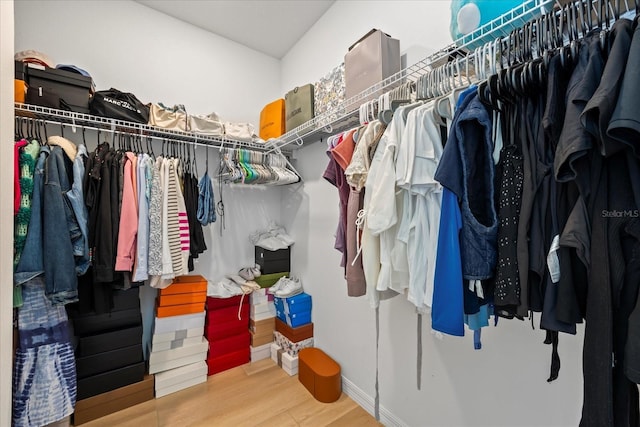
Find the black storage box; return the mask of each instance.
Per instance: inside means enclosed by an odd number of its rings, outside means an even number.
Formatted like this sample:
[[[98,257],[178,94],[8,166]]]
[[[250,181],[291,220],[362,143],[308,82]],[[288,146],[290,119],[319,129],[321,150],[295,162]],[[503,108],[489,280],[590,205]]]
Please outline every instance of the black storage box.
[[[139,344],[131,346],[84,357],[80,357],[76,359],[76,364],[77,378],[80,379],[92,376],[128,366],[143,361],[142,344],[138,343]]]
[[[139,288],[135,287],[127,290],[113,290],[113,310],[111,311],[116,311],[132,309],[140,309]]]
[[[90,356],[100,353],[108,352],[122,348],[136,345],[141,343],[143,331],[142,325],[130,328],[124,329],[106,333],[79,338],[76,353],[78,358]]]
[[[27,77],[26,64],[21,61],[14,61],[15,63],[15,79],[18,80],[26,81]]]
[[[69,310],[69,316],[73,322],[74,332],[77,337],[81,337],[138,326],[142,325],[141,313],[139,308],[117,311],[109,313],[94,315],[87,315],[75,316],[73,311]]]
[[[256,246],[255,249],[255,263],[259,265],[261,269],[261,273],[266,274],[278,273],[291,271],[290,262],[290,246],[289,248],[272,251]]]
[[[92,79],[77,73],[51,68],[43,70],[37,68],[29,67],[27,71],[27,85],[34,90],[38,90],[42,87],[42,91],[57,95],[60,99],[60,103],[67,106],[72,111],[83,113],[89,113],[90,90],[92,86]],[[38,97],[33,97],[30,102],[37,102]]]
[[[126,367],[81,379],[77,380],[77,400],[80,400],[120,388],[143,380],[145,373],[145,363],[141,362]]]

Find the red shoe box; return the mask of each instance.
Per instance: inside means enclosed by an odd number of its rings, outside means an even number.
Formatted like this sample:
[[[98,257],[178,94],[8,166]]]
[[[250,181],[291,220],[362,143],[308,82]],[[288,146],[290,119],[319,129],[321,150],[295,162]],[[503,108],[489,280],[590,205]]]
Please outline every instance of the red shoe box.
[[[222,356],[226,354],[232,353],[249,348],[250,342],[250,334],[247,329],[243,333],[233,336],[218,340],[210,341],[208,356],[208,358],[214,358]]]
[[[250,362],[250,349],[247,345],[246,349],[241,350],[226,354],[222,356],[210,358],[207,359],[208,371],[209,376]]]
[[[242,299],[242,304],[249,304],[249,295],[245,295],[243,300],[242,295],[228,298],[221,298],[207,297],[206,310],[215,310],[232,306],[238,307]]]
[[[208,341],[212,341],[219,340],[243,333],[248,331],[246,321],[244,320],[238,321],[237,319],[234,321],[219,323],[206,323],[205,328],[205,335]]]
[[[240,310],[240,319],[238,319],[238,315],[239,305],[238,304],[231,306],[207,311],[206,318],[206,324],[217,324],[234,321],[240,321],[244,322],[246,328],[248,328],[250,307],[248,304],[243,304]]]

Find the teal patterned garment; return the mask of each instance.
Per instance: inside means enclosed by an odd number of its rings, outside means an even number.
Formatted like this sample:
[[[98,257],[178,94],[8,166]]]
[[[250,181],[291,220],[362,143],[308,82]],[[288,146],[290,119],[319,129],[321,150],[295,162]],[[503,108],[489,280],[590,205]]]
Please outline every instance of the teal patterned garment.
[[[24,305],[18,310],[19,347],[16,351],[13,379],[13,427],[33,427],[44,426],[62,419],[73,413],[76,401],[76,369],[73,349],[70,342],[67,315],[63,305],[53,306],[45,294],[44,276],[41,275],[30,280],[22,285]]]

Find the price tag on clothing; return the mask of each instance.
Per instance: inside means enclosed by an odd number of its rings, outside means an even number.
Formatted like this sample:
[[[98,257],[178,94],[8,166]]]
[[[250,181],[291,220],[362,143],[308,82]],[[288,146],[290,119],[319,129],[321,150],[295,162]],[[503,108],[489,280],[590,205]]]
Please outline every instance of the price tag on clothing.
[[[555,284],[559,282],[560,278],[560,267],[559,258],[557,252],[560,246],[559,243],[559,235],[555,235],[553,239],[547,258],[547,263],[552,282]]]

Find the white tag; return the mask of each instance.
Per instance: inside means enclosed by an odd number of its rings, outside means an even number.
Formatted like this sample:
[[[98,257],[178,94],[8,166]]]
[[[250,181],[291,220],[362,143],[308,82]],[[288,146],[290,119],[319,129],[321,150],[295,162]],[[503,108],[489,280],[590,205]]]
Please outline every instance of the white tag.
[[[469,283],[469,289],[471,292],[475,292],[478,297],[484,299],[482,284],[481,280],[470,280]]]
[[[559,235],[556,235],[553,239],[547,258],[547,263],[551,279],[554,284],[559,282],[561,275],[560,269],[559,258],[557,252],[560,246],[559,243]]]

